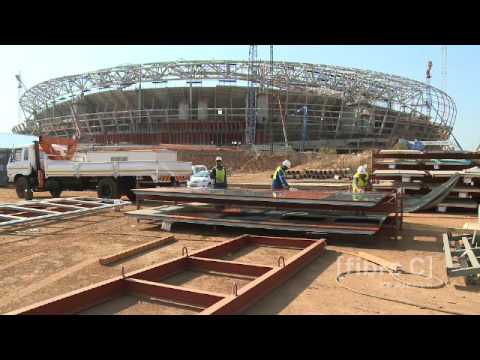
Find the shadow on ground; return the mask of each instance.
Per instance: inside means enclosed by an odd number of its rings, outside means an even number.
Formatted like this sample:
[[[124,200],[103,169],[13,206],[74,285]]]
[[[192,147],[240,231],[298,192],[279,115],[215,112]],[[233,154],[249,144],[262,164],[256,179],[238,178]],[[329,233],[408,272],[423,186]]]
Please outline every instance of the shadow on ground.
[[[284,309],[310,286],[329,266],[335,263],[341,254],[335,251],[326,249],[326,251],[315,260],[294,275],[289,280],[273,291],[246,311],[246,314],[266,314],[271,315],[280,313]]]
[[[442,241],[442,235],[445,231],[442,227],[424,225],[420,230],[404,229],[400,232],[400,237],[397,241],[392,235],[382,233],[372,238],[365,237],[349,238],[343,238],[327,234],[323,236],[319,235],[313,236],[303,233],[254,229],[243,229],[230,227],[201,225],[183,224],[172,224],[171,232],[180,234],[227,237],[233,237],[245,234],[251,234],[267,236],[280,236],[310,238],[325,238],[329,244],[338,246],[353,247],[364,249],[378,249],[403,251],[407,250],[433,252],[443,252]],[[141,231],[148,231],[157,230],[161,232],[161,226],[156,222],[150,222],[151,227],[138,230]]]

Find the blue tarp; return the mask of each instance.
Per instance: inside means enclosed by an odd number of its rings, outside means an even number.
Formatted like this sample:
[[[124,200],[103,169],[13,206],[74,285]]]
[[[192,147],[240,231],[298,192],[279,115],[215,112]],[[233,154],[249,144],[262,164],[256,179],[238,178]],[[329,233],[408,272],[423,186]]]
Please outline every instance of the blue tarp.
[[[416,150],[423,151],[425,147],[423,143],[421,141],[417,140],[413,141],[408,141],[408,148],[411,150]]]

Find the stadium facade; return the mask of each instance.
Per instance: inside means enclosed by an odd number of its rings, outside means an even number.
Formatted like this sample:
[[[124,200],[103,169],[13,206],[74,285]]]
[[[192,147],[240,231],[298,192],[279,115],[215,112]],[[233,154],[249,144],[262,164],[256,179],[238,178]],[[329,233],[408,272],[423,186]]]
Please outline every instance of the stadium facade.
[[[98,144],[160,144],[212,144],[223,146],[245,143],[248,108],[248,94],[254,91],[256,112],[255,143],[259,145],[283,144],[285,140],[284,128],[290,145],[297,149],[313,150],[324,147],[332,147],[346,151],[389,146],[400,138],[428,140],[447,140],[452,131],[457,111],[453,99],[443,91],[421,82],[397,76],[371,71],[324,65],[286,62],[256,62],[253,66],[246,61],[181,61],[122,66],[48,80],[25,91],[19,101],[26,119],[12,129],[17,134],[46,135],[71,137],[80,131],[82,140]]]

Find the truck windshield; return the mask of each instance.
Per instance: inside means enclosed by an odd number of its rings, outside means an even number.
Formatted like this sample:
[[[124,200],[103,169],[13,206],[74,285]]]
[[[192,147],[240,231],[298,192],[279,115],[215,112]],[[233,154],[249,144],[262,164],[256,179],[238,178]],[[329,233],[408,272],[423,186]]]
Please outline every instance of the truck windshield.
[[[11,159],[12,162],[17,161],[21,161],[22,149],[14,149],[12,154]]]

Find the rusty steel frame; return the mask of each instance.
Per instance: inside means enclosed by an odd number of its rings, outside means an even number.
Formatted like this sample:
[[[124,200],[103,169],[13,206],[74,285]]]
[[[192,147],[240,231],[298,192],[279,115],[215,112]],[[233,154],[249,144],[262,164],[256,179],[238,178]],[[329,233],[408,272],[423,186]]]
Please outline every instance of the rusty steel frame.
[[[188,250],[179,257],[116,277],[69,293],[10,312],[9,315],[28,314],[73,314],[81,312],[126,294],[136,294],[153,297],[158,299],[202,308],[201,315],[218,315],[239,314],[243,312],[254,303],[263,297],[321,254],[326,246],[326,241],[308,239],[244,235],[188,254]],[[228,295],[162,283],[161,280],[186,270],[213,271],[219,273],[241,275],[252,278],[251,282],[238,289],[235,283],[232,295]],[[222,260],[216,257],[231,253],[249,245],[281,247],[300,250],[297,254],[286,260],[282,257],[278,258],[277,266],[270,266]]]

